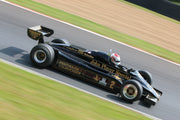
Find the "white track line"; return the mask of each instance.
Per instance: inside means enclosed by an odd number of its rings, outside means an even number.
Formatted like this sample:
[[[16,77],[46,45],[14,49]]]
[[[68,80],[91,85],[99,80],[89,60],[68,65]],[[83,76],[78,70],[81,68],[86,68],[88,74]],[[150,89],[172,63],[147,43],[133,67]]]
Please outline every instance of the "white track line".
[[[117,102],[113,101],[103,97],[99,96],[95,94],[82,89],[76,87],[71,85],[58,80],[45,75],[31,70],[29,69],[16,64],[5,60],[1,58],[0,57],[0,61],[7,64],[11,65],[15,67],[23,70],[28,72],[42,77],[45,78],[49,79],[54,81],[68,86],[83,92],[97,97],[99,98],[110,102],[125,108],[136,112],[150,118],[154,120],[162,120],[158,118],[142,112],[126,106]]]
[[[0,0],[1,1],[2,1],[9,4],[23,9],[37,14],[51,19],[57,21],[68,25],[82,30],[96,35],[101,37],[112,41],[123,45],[134,49],[136,50],[147,54],[160,59],[176,65],[179,66],[180,66],[180,64],[174,62],[158,56],[145,51],[140,49],[127,44],[121,42],[105,36],[99,34],[88,30],[77,26],[63,21],[57,19],[46,15],[35,11],[28,8],[23,7],[19,5],[9,2],[5,0]]]

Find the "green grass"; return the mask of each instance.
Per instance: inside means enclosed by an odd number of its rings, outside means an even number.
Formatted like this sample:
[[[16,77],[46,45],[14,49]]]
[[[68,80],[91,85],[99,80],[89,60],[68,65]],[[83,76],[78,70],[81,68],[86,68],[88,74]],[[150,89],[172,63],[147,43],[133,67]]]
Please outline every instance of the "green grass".
[[[178,54],[163,48],[147,42],[130,36],[120,33],[114,30],[108,28],[99,24],[97,24],[93,22],[82,18],[65,12],[58,9],[53,8],[39,3],[35,2],[31,0],[7,0],[9,1],[20,5],[34,10],[42,13],[53,17],[70,23],[81,27],[95,32],[100,34],[114,39],[122,42],[133,46],[144,50],[154,54],[161,57],[168,59],[175,62],[180,63],[180,55]],[[119,0],[122,1],[124,0]]]
[[[133,120],[145,120],[149,119],[140,114],[126,109],[101,99],[88,94],[82,92],[75,89],[56,82],[48,79],[43,78],[14,67],[6,64],[0,61],[0,116],[0,120]]]
[[[167,0],[169,1],[176,2],[180,3],[180,0]]]
[[[172,1],[174,3],[178,5],[180,5],[180,2],[176,2]]]
[[[167,0],[174,3],[180,5],[180,0]]]
[[[169,1],[174,3],[178,5],[180,5],[180,0],[169,0]]]

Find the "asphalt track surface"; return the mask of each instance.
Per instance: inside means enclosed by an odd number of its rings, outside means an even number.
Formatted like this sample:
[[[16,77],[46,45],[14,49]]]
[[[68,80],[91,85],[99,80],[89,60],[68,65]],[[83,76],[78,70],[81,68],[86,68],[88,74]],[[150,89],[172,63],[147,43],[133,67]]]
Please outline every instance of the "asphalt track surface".
[[[14,63],[30,69],[56,79],[85,90],[98,95],[106,98],[120,103],[127,106],[157,117],[161,119],[168,120],[176,120],[180,118],[180,66],[163,60],[153,56],[118,43],[112,41],[102,37],[80,29],[48,18],[19,8],[0,1],[0,58],[1,58]],[[153,87],[157,88],[163,91],[163,95],[158,103],[154,106],[149,106],[145,104],[141,101],[137,101],[132,104],[127,103],[118,98],[118,96],[110,93],[102,89],[79,80],[57,72],[53,70],[49,69],[38,69],[31,65],[29,58],[29,54],[32,47],[36,45],[38,41],[34,41],[27,37],[27,27],[34,26],[36,25],[43,25],[48,27],[54,29],[55,33],[51,39],[48,38],[47,41],[51,40],[53,38],[64,38],[68,40],[73,44],[81,46],[88,49],[95,49],[104,51],[108,52],[111,47],[114,51],[121,55],[122,64],[128,67],[136,69],[147,70],[152,73],[153,77]]]

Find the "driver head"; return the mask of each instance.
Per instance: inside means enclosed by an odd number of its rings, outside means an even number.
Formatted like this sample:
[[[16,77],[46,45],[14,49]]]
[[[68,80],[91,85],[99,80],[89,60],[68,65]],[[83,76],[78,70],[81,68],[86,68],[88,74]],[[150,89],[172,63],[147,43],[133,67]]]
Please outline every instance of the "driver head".
[[[111,61],[114,65],[120,65],[120,56],[118,54],[114,53],[112,53],[110,57]]]

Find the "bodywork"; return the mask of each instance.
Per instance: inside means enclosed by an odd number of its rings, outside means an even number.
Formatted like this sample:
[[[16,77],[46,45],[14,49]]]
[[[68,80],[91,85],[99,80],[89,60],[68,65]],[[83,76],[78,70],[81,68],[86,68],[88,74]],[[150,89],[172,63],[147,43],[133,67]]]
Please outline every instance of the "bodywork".
[[[142,85],[143,89],[143,94],[142,96],[143,100],[151,104],[156,104],[162,94],[162,92],[156,89],[151,87],[152,86],[148,84],[137,70],[128,70],[130,69],[125,70],[120,68],[116,68],[115,66],[109,64],[107,58],[108,60],[108,55],[102,52],[99,52],[99,56],[97,57],[93,55],[90,52],[92,51],[75,46],[62,43],[54,43],[52,42],[44,43],[43,35],[48,37],[54,33],[51,29],[41,26],[34,26],[36,27],[32,27],[28,28],[28,36],[33,39],[39,41],[39,44],[47,44],[51,46],[54,49],[55,53],[55,58],[53,64],[51,65],[53,68],[70,75],[72,75],[87,81],[94,83],[107,89],[116,94],[119,93],[124,82],[125,81],[133,79],[136,80]]]

